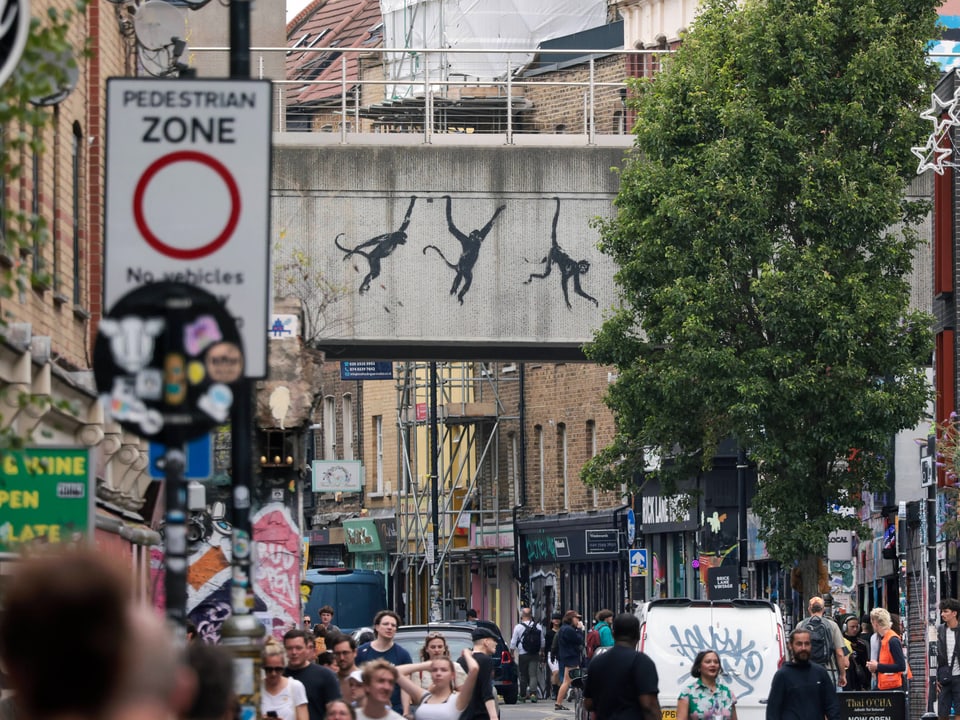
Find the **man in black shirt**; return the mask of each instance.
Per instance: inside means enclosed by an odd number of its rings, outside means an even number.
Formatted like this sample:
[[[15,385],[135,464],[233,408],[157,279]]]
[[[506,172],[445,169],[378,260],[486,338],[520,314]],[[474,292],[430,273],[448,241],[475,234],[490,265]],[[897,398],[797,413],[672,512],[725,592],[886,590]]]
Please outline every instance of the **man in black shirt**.
[[[481,626],[476,628],[471,635],[474,644],[473,655],[479,665],[479,669],[474,689],[469,704],[460,716],[460,720],[498,720],[498,712],[493,682],[493,671],[494,667],[492,657],[496,651],[498,639],[492,630]],[[466,663],[461,657],[456,661],[467,671]]]
[[[640,638],[640,621],[631,613],[622,613],[613,620],[612,631],[615,644],[608,650],[591,659],[584,690],[584,705],[587,710],[595,712],[597,720],[660,720],[661,714],[658,698],[658,675],[656,667],[650,657],[635,650]]]
[[[301,682],[306,690],[310,720],[324,720],[327,703],[341,697],[340,685],[335,673],[328,668],[312,663],[309,658],[307,643],[307,633],[300,629],[294,629],[287,632],[283,638],[284,645],[287,655],[287,666],[284,674]]]
[[[774,675],[766,709],[766,720],[840,720],[840,707],[833,679],[824,667],[811,661],[812,645],[810,631],[805,628],[795,628],[790,635],[789,646],[793,660],[783,665]]]

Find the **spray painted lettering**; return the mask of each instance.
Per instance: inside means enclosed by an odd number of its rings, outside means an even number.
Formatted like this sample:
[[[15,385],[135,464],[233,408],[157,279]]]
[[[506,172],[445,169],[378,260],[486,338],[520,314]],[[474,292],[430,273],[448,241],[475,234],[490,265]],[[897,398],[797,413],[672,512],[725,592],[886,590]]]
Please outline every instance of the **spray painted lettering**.
[[[529,562],[537,562],[557,560],[557,553],[555,539],[551,536],[528,537],[524,539],[527,555]]]
[[[727,628],[720,628],[696,626],[681,629],[675,626],[670,626],[669,630],[674,640],[670,646],[681,655],[692,662],[700,651],[710,649],[715,650],[720,656],[724,674],[730,679],[729,684],[735,695],[742,698],[753,693],[755,681],[761,676],[763,669],[763,657],[752,640],[744,644],[742,630],[732,631]],[[683,684],[688,680],[689,676],[685,673],[680,679]]]
[[[267,612],[271,618],[270,632],[279,637],[284,631],[297,622],[299,616],[300,576],[300,535],[288,508],[277,502],[263,507],[252,519],[256,549],[256,584],[258,597],[265,603]]]

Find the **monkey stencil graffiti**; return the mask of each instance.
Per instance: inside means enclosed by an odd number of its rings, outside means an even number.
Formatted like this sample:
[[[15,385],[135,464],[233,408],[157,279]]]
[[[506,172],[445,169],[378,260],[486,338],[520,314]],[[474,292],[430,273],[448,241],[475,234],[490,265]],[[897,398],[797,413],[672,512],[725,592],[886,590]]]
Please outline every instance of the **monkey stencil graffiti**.
[[[456,294],[458,301],[462,306],[464,297],[472,285],[474,267],[479,256],[481,246],[500,213],[505,209],[507,205],[500,205],[483,228],[471,231],[468,236],[455,226],[452,216],[452,200],[450,195],[446,195],[446,215],[449,232],[461,243],[461,254],[459,260],[455,263],[451,263],[436,245],[428,245],[422,249],[424,255],[428,249],[433,249],[450,269],[455,270],[456,274],[450,290],[450,295]]]
[[[345,260],[355,255],[361,255],[367,260],[369,269],[360,286],[359,293],[363,294],[368,291],[372,280],[378,278],[381,273],[381,261],[388,257],[398,246],[407,243],[406,230],[410,223],[412,213],[417,197],[413,196],[400,227],[395,231],[376,236],[351,249],[342,246],[339,241],[343,233],[339,234],[334,241],[336,247],[345,253],[343,259]]]
[[[572,309],[568,292],[569,281],[573,279],[574,289],[576,294],[590,301],[596,306],[599,302],[583,290],[581,284],[581,276],[587,273],[591,267],[588,260],[584,259],[576,261],[559,246],[557,239],[557,231],[560,212],[560,198],[555,196],[556,208],[552,224],[551,241],[551,247],[547,255],[539,262],[546,265],[542,273],[531,273],[524,284],[529,284],[535,279],[544,279],[549,276],[554,265],[556,265],[560,273],[562,291],[567,308]]]
[[[274,148],[275,173],[271,216],[275,229],[273,264],[311,267],[337,292],[335,303],[306,300],[305,318],[316,314],[316,345],[327,352],[357,359],[447,357],[482,350],[474,356],[505,353],[505,357],[583,360],[583,347],[622,301],[615,282],[616,262],[599,248],[601,222],[614,216],[619,176],[610,169],[623,163],[624,147],[548,147],[454,146],[441,143],[412,147],[337,144],[316,148],[281,144]]]

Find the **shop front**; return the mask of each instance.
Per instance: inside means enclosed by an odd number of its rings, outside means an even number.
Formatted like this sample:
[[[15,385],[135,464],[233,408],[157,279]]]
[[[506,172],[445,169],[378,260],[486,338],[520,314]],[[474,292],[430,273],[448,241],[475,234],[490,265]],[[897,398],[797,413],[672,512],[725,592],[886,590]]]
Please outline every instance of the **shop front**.
[[[529,603],[538,619],[548,617],[552,612],[576,609],[589,621],[600,608],[620,612],[628,599],[627,506],[620,508],[592,513],[547,516],[517,521],[522,601]]]
[[[646,575],[642,579],[642,588],[635,588],[634,600],[644,600],[673,597],[702,597],[701,584],[697,575],[700,559],[696,533],[699,525],[701,494],[692,492],[696,489],[694,481],[681,486],[678,493],[669,495],[661,491],[660,484],[654,477],[644,482],[642,495],[637,498],[643,543],[647,553]],[[709,555],[704,552],[704,563]]]

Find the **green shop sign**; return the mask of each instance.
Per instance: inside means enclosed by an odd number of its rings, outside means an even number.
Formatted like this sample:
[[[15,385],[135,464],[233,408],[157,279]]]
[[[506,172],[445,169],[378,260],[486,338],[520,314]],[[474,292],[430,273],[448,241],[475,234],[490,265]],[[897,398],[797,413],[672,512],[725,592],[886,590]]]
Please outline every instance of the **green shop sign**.
[[[90,539],[93,526],[94,498],[90,454],[89,449],[44,447],[0,451],[0,553],[17,553],[34,544],[75,543]]]

